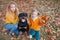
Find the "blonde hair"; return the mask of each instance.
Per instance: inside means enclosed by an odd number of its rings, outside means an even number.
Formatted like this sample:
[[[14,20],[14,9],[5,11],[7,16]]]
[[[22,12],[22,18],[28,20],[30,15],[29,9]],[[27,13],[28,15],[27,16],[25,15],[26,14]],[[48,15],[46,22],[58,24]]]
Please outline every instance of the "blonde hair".
[[[14,4],[16,8],[15,9],[14,13],[16,14],[14,15],[18,15],[19,13],[18,7],[16,3],[12,1],[7,4],[6,12],[12,13],[11,12],[10,8],[11,4]]]
[[[40,15],[38,10],[34,8],[33,10],[32,8],[32,12],[29,17],[31,17],[31,16],[33,12],[37,12],[38,15]]]

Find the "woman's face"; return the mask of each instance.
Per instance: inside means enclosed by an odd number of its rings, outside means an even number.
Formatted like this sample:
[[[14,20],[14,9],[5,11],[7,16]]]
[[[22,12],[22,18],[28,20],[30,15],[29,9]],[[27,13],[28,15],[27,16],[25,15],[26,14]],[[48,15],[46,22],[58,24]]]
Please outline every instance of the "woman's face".
[[[14,4],[11,4],[10,6],[10,10],[13,11],[15,11],[16,8]]]

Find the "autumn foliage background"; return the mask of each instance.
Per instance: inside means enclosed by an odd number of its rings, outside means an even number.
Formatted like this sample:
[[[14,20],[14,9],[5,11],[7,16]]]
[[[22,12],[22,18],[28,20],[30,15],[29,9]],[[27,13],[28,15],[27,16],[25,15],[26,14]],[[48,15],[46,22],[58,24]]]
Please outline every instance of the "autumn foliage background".
[[[2,34],[2,29],[4,26],[4,21],[5,15],[5,11],[7,4],[11,1],[15,1],[18,5],[20,13],[21,12],[27,12],[28,14],[28,16],[31,12],[33,8],[35,8],[41,13],[41,17],[42,15],[46,15],[49,16],[49,22],[48,22],[46,26],[45,24],[45,26],[41,28],[40,33],[41,31],[41,40],[52,40],[57,39],[55,40],[60,40],[60,0],[0,0],[0,40],[10,40],[10,36],[2,35],[3,33]],[[5,36],[6,36],[6,37],[5,38]]]

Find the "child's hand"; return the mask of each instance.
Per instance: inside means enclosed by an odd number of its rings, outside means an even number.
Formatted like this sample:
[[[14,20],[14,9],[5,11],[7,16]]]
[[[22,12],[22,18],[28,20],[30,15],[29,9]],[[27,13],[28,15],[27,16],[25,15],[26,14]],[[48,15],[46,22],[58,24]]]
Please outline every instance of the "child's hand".
[[[46,24],[47,23],[49,19],[49,17],[45,16],[44,17],[43,15],[42,20],[44,20]]]
[[[42,19],[41,21],[45,23],[45,20]]]
[[[47,16],[43,16],[42,18],[43,20],[47,20]]]

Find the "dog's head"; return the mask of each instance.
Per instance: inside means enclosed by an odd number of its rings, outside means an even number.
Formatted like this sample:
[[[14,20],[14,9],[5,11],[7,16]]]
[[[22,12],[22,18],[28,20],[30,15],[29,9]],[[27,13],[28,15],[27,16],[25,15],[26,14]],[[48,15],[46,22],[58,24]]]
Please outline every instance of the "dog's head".
[[[27,13],[20,13],[18,17],[20,21],[21,20],[23,23],[26,19],[27,21],[27,15],[28,17]]]

